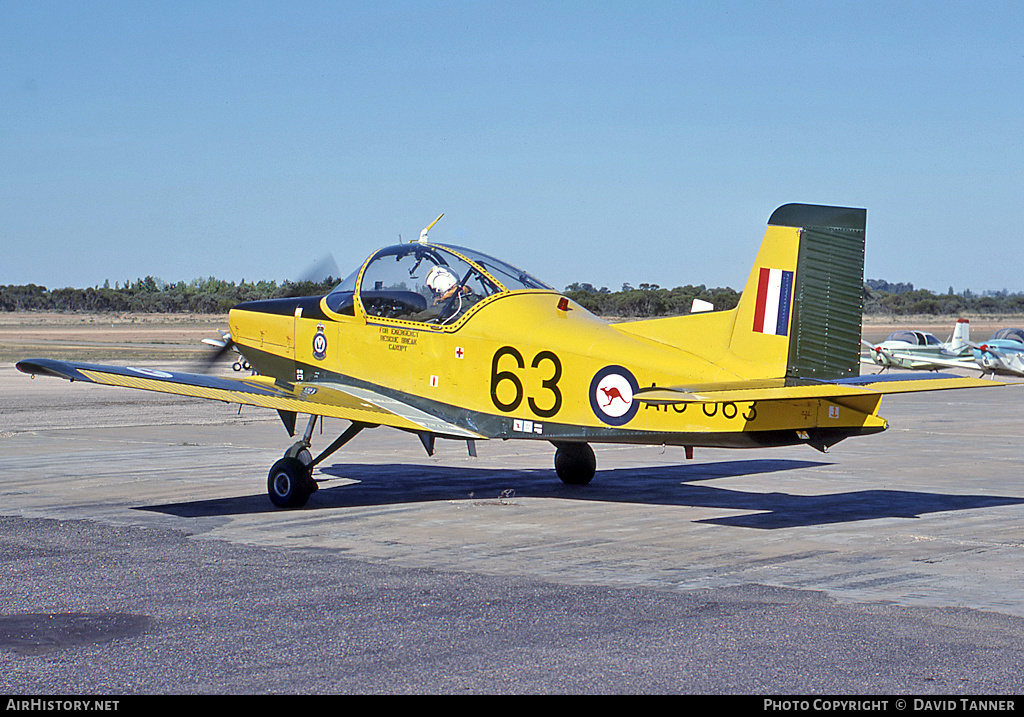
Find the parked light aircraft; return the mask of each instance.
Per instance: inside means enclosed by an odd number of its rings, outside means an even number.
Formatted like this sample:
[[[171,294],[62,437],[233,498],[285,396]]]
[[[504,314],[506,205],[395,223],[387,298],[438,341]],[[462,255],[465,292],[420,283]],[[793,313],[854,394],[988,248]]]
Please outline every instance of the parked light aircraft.
[[[906,353],[914,349],[897,349],[890,344],[894,336],[912,332],[896,332],[878,347],[876,355],[881,354],[881,361],[886,362],[886,366],[897,365],[903,368],[937,370],[944,368],[961,368],[981,371],[983,375],[1024,376],[1024,330],[1017,328],[1004,328],[994,333],[988,341],[981,345],[970,342],[966,331],[962,335],[963,347],[955,354],[951,347],[958,342],[955,334],[949,351],[937,351],[933,348],[929,354]],[[869,362],[862,358],[863,363]]]
[[[251,370],[251,367],[245,359],[240,354],[237,347],[230,341],[230,336],[227,332],[221,331],[221,338],[217,339],[203,338],[202,343],[216,348],[219,356],[229,350],[240,356],[233,362],[232,367],[234,371]]]
[[[970,343],[971,351],[970,361],[965,367],[959,361],[942,364],[947,367],[979,369],[983,375],[1024,376],[1024,330],[1017,328],[1006,328],[996,331],[990,339],[981,345]]]
[[[867,348],[866,356],[862,356],[861,363],[881,366],[885,370],[892,368],[912,370],[937,370],[941,368],[977,368],[973,358],[969,334],[969,319],[957,319],[951,339],[942,343],[934,334],[913,330],[900,330],[892,333],[883,341],[878,344],[862,341],[863,346]]]
[[[996,331],[991,338],[982,345],[974,347],[974,358],[983,372],[997,375],[1024,376],[1024,330],[1017,328],[1006,328]]]
[[[437,438],[466,440],[473,456],[477,439],[542,439],[555,445],[555,470],[564,483],[588,484],[596,470],[591,442],[685,446],[688,458],[694,447],[761,447],[806,444],[822,451],[848,437],[878,433],[888,426],[877,410],[884,394],[1002,384],[993,381],[944,375],[858,376],[866,209],[790,204],[775,210],[738,304],[735,309],[624,323],[606,323],[540,280],[508,264],[472,250],[429,242],[426,228],[418,241],[380,249],[326,296],[245,302],[229,313],[230,342],[260,374],[238,378],[42,359],[23,360],[16,366],[25,373],[193,396],[276,409],[291,436],[299,413],[311,415],[304,433],[271,468],[267,481],[270,500],[279,507],[301,507],[317,486],[312,469],[365,428],[387,425],[417,434],[429,454]],[[315,421],[322,415],[347,419],[351,425],[314,458],[310,450]]]

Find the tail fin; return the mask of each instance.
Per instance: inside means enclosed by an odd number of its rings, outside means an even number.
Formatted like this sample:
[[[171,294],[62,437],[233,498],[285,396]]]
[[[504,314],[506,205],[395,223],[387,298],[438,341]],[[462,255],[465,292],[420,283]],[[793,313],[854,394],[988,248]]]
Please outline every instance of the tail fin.
[[[756,365],[756,372],[764,377],[836,379],[858,375],[863,294],[864,243],[866,223],[866,209],[797,204],[788,204],[777,209],[772,215],[758,255],[740,299],[729,347],[729,352],[745,363]]]
[[[694,313],[684,316],[614,324],[620,331],[684,349],[734,377],[752,379],[816,378],[825,380],[858,376],[863,296],[864,241],[866,221],[866,209],[796,204],[780,206],[772,215],[752,270],[735,310]],[[719,375],[709,370],[705,380],[716,380]]]
[[[961,318],[956,321],[950,345],[950,350],[955,352],[960,351],[970,346],[969,327],[969,320]]]

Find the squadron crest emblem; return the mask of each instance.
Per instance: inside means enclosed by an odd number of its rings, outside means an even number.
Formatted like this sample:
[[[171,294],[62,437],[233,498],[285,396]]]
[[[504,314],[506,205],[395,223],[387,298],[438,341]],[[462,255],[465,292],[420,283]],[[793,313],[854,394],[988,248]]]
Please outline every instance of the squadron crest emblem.
[[[318,324],[317,329],[312,341],[312,348],[314,359],[321,360],[326,359],[328,342],[324,331],[324,327],[322,324]]]

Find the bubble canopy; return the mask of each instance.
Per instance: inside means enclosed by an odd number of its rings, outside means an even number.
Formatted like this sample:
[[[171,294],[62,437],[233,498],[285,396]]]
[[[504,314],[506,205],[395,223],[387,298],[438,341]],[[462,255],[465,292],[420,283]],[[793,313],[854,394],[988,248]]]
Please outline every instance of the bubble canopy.
[[[901,342],[916,346],[940,346],[942,342],[932,334],[919,331],[901,330],[892,333],[886,338],[885,342]]]
[[[1024,330],[1017,328],[1005,328],[995,332],[989,341],[1001,340],[1016,341],[1024,344]]]
[[[498,293],[526,290],[555,291],[552,287],[510,264],[473,250],[454,246],[420,243],[411,243],[387,247],[376,252],[365,264],[342,281],[326,298],[327,308],[338,314],[353,315],[357,281],[359,300],[365,314],[435,324],[452,324],[476,302]],[[439,273],[449,278],[445,281],[435,281]],[[438,287],[451,287],[442,292]],[[435,278],[428,284],[428,276]]]

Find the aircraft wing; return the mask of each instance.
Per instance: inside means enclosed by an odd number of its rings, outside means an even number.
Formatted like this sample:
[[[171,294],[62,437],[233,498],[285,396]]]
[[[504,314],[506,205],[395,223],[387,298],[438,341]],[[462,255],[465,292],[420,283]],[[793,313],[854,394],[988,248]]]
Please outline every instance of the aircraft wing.
[[[34,375],[46,375],[78,381],[140,389],[275,409],[285,411],[334,417],[372,425],[385,425],[416,432],[428,432],[443,436],[462,438],[486,438],[479,434],[438,418],[400,400],[369,389],[328,382],[284,382],[261,376],[242,378],[224,378],[207,375],[140,368],[108,366],[43,359],[19,361],[15,366],[22,372]]]
[[[937,373],[924,376],[917,374],[877,374],[830,381],[807,380],[797,385],[787,385],[784,379],[775,380],[700,384],[688,387],[656,387],[640,389],[633,398],[642,403],[657,404],[706,403],[783,400],[833,399],[854,396],[877,395],[948,389],[1005,386],[1002,382]]]
[[[933,356],[923,357],[910,354],[903,354],[896,352],[890,353],[894,358],[918,363],[924,366],[932,365],[933,366],[947,368],[958,368],[974,370],[979,370],[979,366],[974,359],[969,357],[955,358],[945,358]]]

